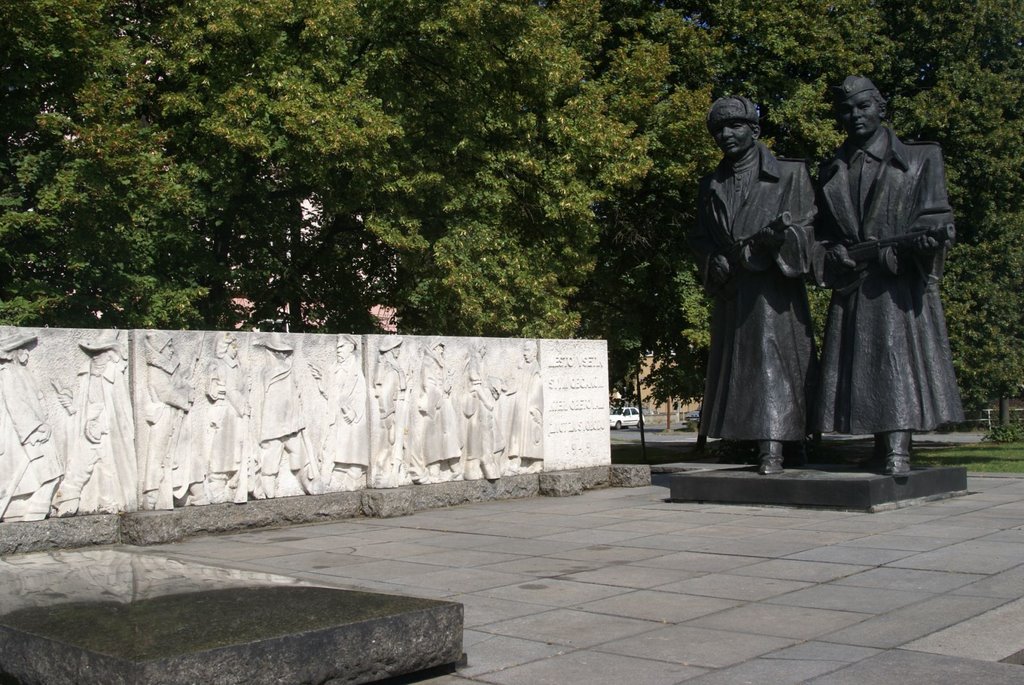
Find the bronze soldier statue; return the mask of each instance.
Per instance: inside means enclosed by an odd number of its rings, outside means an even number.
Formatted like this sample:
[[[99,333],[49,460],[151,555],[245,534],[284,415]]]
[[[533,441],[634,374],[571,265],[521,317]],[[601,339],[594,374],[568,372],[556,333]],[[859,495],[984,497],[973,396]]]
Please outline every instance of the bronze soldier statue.
[[[904,143],[883,123],[886,102],[870,79],[851,75],[835,91],[837,118],[847,134],[846,142],[822,165],[819,181],[816,276],[820,283],[833,289],[821,361],[821,385],[812,425],[817,431],[874,435],[877,456],[884,456],[886,472],[897,476],[909,473],[911,431],[930,430],[943,423],[964,420],[954,375],[939,288],[946,252],[955,235],[952,213],[947,197],[941,149],[935,143]]]
[[[711,345],[700,426],[700,435],[758,442],[761,474],[782,473],[783,441],[803,441],[807,430],[808,395],[812,394],[816,372],[811,323],[805,284],[813,248],[814,191],[804,162],[776,158],[758,139],[760,132],[756,105],[744,97],[724,97],[714,103],[708,115],[708,129],[725,156],[714,172],[700,181],[696,227],[688,236],[702,270],[705,289],[714,297]]]

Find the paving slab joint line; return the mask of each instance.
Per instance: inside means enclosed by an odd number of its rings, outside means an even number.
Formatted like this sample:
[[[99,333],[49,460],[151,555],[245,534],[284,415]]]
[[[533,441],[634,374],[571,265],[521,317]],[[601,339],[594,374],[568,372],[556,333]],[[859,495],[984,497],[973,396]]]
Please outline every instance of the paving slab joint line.
[[[878,513],[906,508],[916,506],[930,502],[956,498],[966,496],[972,493],[968,490],[957,490],[918,498],[914,498],[885,503],[874,505],[867,509],[868,513]]]

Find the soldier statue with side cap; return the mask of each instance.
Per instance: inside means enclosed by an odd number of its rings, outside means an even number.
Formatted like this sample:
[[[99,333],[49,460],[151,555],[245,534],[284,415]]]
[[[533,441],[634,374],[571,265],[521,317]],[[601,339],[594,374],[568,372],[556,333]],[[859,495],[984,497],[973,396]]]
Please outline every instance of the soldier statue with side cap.
[[[833,289],[823,346],[820,389],[812,424],[816,431],[875,435],[876,456],[885,460],[885,472],[898,476],[909,473],[911,432],[929,430],[944,423],[964,420],[955,379],[939,290],[946,253],[955,235],[952,212],[947,198],[942,155],[938,144],[902,142],[883,122],[887,103],[870,79],[851,75],[835,90],[836,116],[848,135],[846,141],[820,169],[815,276],[821,284]]]

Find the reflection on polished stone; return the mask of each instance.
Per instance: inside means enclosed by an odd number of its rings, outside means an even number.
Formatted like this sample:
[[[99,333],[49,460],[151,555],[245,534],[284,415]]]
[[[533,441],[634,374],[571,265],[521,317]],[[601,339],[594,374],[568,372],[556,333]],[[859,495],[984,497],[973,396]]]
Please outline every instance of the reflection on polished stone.
[[[0,559],[0,681],[20,683],[227,683],[332,682],[361,683],[457,662],[462,656],[462,606],[448,602],[310,586],[292,578],[191,564],[150,555],[101,550],[97,551],[29,555]]]
[[[0,558],[0,616],[27,607],[42,607],[65,603],[102,601],[131,602],[165,595],[242,586],[267,585],[300,585],[301,581],[288,577],[187,563],[155,555],[130,553],[107,549],[99,550],[41,553]]]

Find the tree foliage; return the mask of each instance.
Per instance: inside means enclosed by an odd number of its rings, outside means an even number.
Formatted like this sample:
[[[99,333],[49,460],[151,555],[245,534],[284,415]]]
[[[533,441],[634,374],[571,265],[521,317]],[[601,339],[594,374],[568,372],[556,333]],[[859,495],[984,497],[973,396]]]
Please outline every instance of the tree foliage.
[[[923,0],[905,5],[893,1],[888,9],[888,31],[903,38],[894,48],[894,68],[890,77],[895,127],[915,138],[940,141],[945,152],[950,196],[956,214],[959,243],[951,252],[943,285],[955,365],[966,404],[973,407],[984,406],[995,398],[1020,395],[1024,374],[1024,193],[1024,4],[1018,0],[945,1]]]
[[[0,7],[0,322],[23,325],[228,327],[284,318],[294,330],[375,331],[374,304],[392,307],[403,331],[473,335],[586,336],[608,338],[614,375],[631,378],[642,353],[654,352],[661,396],[694,397],[701,393],[709,311],[683,237],[693,219],[698,179],[719,160],[703,120],[714,96],[745,93],[762,106],[764,140],[780,155],[806,158],[813,169],[842,139],[832,117],[829,87],[851,72],[869,75],[890,98],[890,119],[899,136],[941,142],[961,241],[950,256],[943,287],[958,377],[969,405],[1018,392],[1024,366],[1021,270],[1024,260],[1023,0],[694,0],[202,0],[13,0]]]

